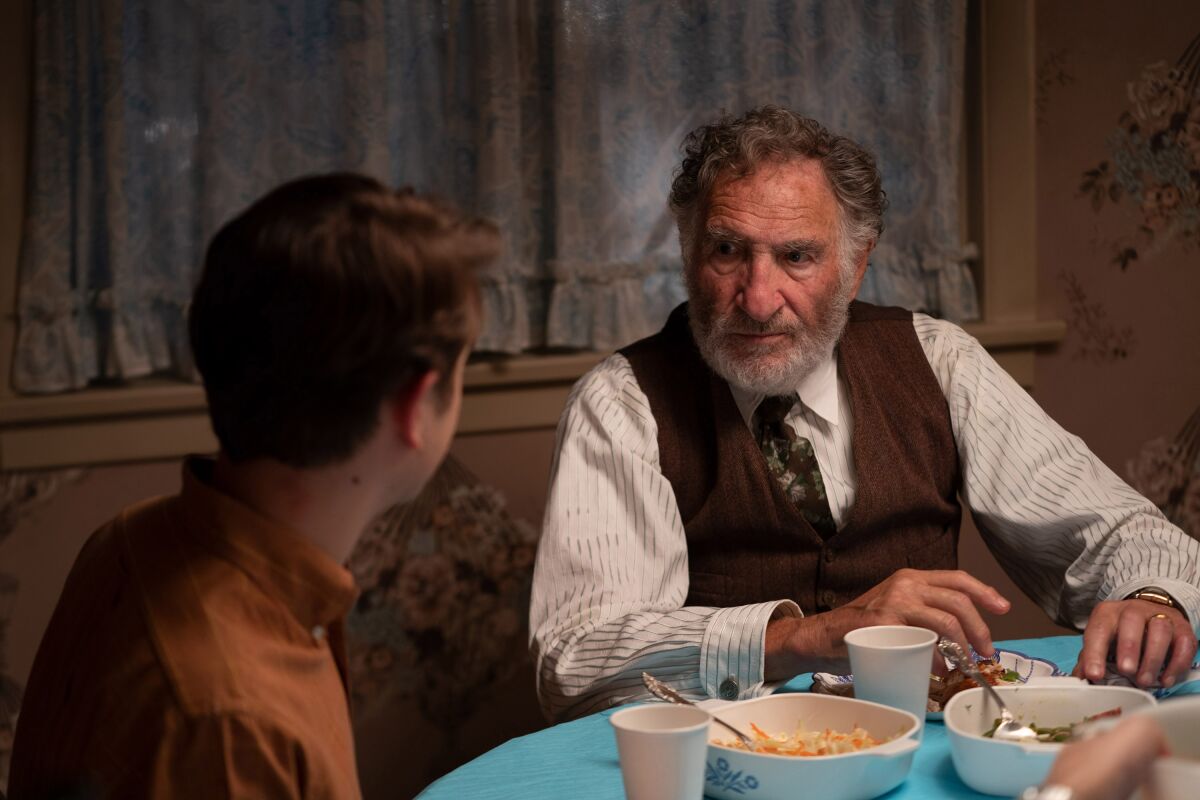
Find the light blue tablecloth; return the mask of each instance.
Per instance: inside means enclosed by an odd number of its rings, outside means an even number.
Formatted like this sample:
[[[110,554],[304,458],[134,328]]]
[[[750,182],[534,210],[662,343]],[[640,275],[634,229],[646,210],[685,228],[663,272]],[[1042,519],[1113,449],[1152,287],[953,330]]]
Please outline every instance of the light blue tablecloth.
[[[421,800],[452,800],[500,798],[519,798],[523,800],[557,800],[565,797],[574,800],[621,800],[624,796],[614,734],[608,720],[609,710],[509,741],[439,779],[420,795]],[[937,800],[941,798],[990,798],[968,788],[957,776],[952,763],[947,735],[941,722],[929,721],[907,781],[884,797],[888,800]],[[1073,668],[1081,647],[1081,636],[1063,636],[996,643],[1006,649],[1049,659],[1067,673]],[[802,675],[790,682],[782,691],[807,691],[811,684],[811,675]]]

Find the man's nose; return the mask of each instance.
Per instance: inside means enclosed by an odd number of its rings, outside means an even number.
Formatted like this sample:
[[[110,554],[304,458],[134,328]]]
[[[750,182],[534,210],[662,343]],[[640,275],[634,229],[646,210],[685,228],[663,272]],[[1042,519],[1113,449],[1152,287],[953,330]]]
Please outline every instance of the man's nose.
[[[778,281],[780,277],[779,272],[768,255],[755,253],[749,260],[740,294],[740,306],[745,313],[757,321],[764,322],[772,318],[785,302],[779,291]]]

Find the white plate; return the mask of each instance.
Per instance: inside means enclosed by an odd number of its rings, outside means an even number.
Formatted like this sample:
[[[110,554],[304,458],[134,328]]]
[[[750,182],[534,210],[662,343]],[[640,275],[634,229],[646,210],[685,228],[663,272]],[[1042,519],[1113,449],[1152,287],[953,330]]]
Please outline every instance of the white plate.
[[[990,658],[983,657],[972,650],[972,656],[976,663],[990,662],[1001,666],[1016,673],[1018,677],[1013,686],[1025,683],[1034,677],[1048,677],[1065,675],[1053,662],[1017,651],[996,648],[994,655]],[[812,692],[845,696],[847,691],[853,688],[853,676],[827,673],[814,673]],[[943,715],[941,711],[926,713],[926,720],[941,720]]]

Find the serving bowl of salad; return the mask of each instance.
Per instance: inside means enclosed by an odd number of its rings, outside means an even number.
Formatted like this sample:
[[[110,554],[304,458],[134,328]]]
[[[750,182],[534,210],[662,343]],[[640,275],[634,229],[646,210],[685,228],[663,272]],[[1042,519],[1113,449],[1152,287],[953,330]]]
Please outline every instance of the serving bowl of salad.
[[[710,726],[704,795],[721,800],[794,800],[802,786],[805,796],[834,800],[869,800],[891,790],[907,778],[917,746],[918,719],[911,713],[862,700],[825,695],[780,694],[720,706],[719,717],[752,736],[754,750],[747,749],[729,731],[715,722]]]
[[[1041,684],[994,687],[1019,721],[1032,727],[1040,734],[1037,742],[1021,742],[993,739],[990,735],[999,716],[999,710],[980,688],[969,689],[954,695],[945,706],[944,719],[955,769],[965,784],[982,793],[1013,797],[1027,787],[1043,781],[1063,744],[1070,739],[1077,725],[1101,718],[1116,717],[1154,706],[1156,701],[1149,693],[1132,687],[1094,686],[1074,678],[1056,678]]]

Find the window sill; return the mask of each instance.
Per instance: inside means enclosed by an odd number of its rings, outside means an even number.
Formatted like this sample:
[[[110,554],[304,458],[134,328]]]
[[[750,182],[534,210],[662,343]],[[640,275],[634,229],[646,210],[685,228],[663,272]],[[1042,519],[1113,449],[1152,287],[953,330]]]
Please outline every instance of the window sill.
[[[43,397],[8,397],[0,401],[0,470],[20,470],[175,458],[190,452],[213,452],[217,446],[208,421],[202,387],[160,379],[147,379],[132,387],[98,388],[69,394]],[[606,355],[598,352],[568,355],[522,356],[469,364],[464,377],[464,398],[458,435],[467,436],[555,427],[573,383]],[[1019,321],[965,325],[1024,387],[1032,387],[1035,348],[1060,342],[1067,329],[1062,321]]]

